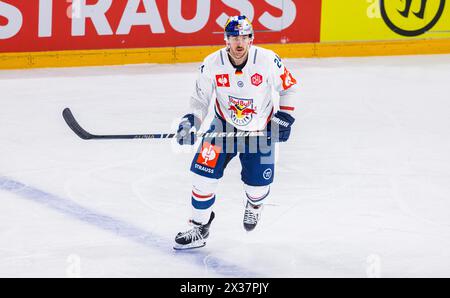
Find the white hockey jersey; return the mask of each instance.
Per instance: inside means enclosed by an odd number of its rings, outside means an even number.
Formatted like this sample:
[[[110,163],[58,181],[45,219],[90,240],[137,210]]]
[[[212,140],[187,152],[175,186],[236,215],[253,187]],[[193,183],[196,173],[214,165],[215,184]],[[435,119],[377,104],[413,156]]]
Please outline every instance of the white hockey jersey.
[[[283,64],[281,60],[273,51],[251,45],[247,62],[241,73],[237,72],[234,66],[230,62],[226,48],[217,51],[206,58],[200,68],[195,90],[191,97],[190,106],[191,112],[203,121],[207,114],[209,105],[215,92],[215,110],[217,114],[238,129],[246,131],[254,131],[263,130],[271,119],[274,109],[272,94],[273,89],[280,93],[280,110],[290,113],[294,110],[296,80]]]

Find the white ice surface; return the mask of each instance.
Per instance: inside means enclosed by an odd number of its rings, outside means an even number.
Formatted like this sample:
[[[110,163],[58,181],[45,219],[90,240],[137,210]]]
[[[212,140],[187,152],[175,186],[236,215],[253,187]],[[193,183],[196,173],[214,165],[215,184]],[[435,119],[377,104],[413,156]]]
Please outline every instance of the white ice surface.
[[[190,164],[193,154],[189,149],[182,150],[168,140],[105,141],[82,141],[69,130],[61,116],[64,107],[71,107],[82,126],[95,133],[151,133],[172,131],[177,120],[185,112],[196,74],[197,64],[169,65],[148,65],[84,68],[0,71],[0,277],[60,277],[71,276],[94,277],[197,277],[249,276],[270,277],[450,277],[450,55],[372,58],[306,59],[285,60],[302,85],[293,133],[289,142],[281,145],[271,196],[257,231],[245,233],[242,226],[243,196],[238,159],[232,161],[219,188],[215,206],[216,216],[207,246],[200,250],[183,253],[173,252],[171,245],[176,233],[186,229],[190,210]]]

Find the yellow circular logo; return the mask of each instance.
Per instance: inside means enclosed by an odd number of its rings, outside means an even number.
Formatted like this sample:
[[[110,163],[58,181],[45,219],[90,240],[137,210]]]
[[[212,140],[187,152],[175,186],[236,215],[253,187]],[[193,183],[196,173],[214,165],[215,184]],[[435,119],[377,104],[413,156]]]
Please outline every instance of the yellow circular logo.
[[[380,8],[383,19],[388,27],[397,34],[410,37],[421,35],[431,30],[435,26],[442,16],[445,6],[445,0],[380,0]]]

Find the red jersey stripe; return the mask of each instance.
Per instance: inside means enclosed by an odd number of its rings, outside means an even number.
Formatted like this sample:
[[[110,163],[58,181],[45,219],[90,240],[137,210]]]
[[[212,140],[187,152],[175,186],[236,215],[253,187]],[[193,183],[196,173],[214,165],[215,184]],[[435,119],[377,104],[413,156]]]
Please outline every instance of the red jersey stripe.
[[[295,110],[295,107],[285,106],[280,106],[280,110],[284,110],[293,111]]]

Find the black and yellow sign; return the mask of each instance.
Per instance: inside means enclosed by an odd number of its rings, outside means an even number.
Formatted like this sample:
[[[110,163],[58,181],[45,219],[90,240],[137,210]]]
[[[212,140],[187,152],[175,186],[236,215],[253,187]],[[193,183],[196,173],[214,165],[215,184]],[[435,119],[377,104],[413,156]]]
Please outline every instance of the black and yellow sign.
[[[384,21],[389,28],[394,32],[400,35],[407,36],[418,36],[428,32],[438,23],[444,11],[446,0],[380,0],[380,11]]]
[[[450,38],[450,0],[348,0],[344,1],[340,0],[327,0],[322,2],[321,41],[364,41],[410,39],[411,38]]]

